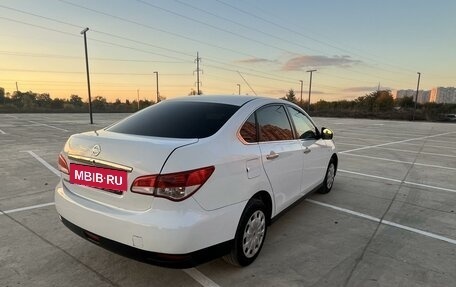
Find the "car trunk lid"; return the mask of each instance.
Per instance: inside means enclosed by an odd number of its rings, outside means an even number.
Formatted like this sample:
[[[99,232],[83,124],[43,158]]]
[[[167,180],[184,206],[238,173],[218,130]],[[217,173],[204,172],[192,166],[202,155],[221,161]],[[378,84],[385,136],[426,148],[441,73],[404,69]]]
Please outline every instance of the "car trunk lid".
[[[129,190],[132,183],[137,177],[147,175],[159,174],[164,164],[171,153],[177,148],[197,142],[197,139],[179,139],[161,138],[115,133],[102,130],[83,133],[71,136],[64,148],[64,153],[68,159],[71,174],[72,165],[76,169],[76,164],[80,166],[100,167],[107,171],[111,170],[120,171],[126,173],[127,183],[127,190],[123,192],[117,192],[94,187],[85,186],[80,184],[70,183],[69,176],[64,177],[64,184],[70,191],[84,198],[98,203],[128,210],[142,211],[150,208],[153,200],[152,196],[133,193]]]

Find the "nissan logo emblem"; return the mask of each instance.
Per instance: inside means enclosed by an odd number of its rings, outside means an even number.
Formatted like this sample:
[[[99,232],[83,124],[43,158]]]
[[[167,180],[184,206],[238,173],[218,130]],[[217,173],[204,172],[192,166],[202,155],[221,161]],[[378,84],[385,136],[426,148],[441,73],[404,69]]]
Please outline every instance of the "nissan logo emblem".
[[[101,150],[101,149],[100,145],[96,144],[98,145],[94,145],[92,149],[92,156],[98,156],[100,154]]]

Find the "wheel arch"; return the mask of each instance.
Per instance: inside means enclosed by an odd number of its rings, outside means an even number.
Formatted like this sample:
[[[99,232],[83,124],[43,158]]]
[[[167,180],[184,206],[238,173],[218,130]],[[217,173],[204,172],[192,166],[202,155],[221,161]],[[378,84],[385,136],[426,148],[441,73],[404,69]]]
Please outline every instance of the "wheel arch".
[[[338,163],[338,156],[335,152],[331,157],[331,160],[334,160],[335,168],[335,174],[337,173]]]
[[[258,199],[262,201],[265,205],[267,210],[267,214],[266,214],[268,222],[268,224],[270,224],[272,216],[273,210],[273,203],[271,195],[267,192],[268,191],[263,190],[254,194],[251,199]]]

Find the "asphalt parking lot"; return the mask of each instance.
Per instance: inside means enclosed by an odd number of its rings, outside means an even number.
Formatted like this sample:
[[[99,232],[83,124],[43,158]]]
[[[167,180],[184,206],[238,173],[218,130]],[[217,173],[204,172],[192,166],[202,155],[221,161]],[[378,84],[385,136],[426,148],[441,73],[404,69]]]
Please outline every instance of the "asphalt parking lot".
[[[167,269],[137,262],[111,253],[76,236],[60,222],[53,203],[54,188],[57,182],[56,167],[57,156],[70,134],[103,127],[127,115],[123,114],[94,114],[95,126],[90,126],[87,114],[0,114],[0,271],[0,286],[259,286],[456,286],[456,124],[388,121],[356,119],[314,118],[318,124],[333,129],[339,153],[339,169],[332,193],[325,195],[313,194],[293,208],[270,227],[262,253],[252,265],[243,269],[230,266],[220,259],[186,270]]]

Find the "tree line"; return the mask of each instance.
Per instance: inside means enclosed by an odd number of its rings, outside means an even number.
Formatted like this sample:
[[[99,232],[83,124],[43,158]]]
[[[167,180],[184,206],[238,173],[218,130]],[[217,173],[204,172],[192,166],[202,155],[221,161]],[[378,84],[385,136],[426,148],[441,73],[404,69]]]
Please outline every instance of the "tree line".
[[[310,105],[310,111],[308,111],[308,102],[298,100],[293,89],[290,89],[282,99],[292,102],[300,106],[313,116],[392,119],[405,120],[411,120],[415,104],[412,97],[406,97],[398,99],[394,99],[390,90],[380,90],[371,92],[352,100],[345,100],[331,101],[320,100]],[[9,113],[16,112],[32,113],[37,112],[72,112],[76,113],[88,111],[88,102],[83,100],[79,95],[71,95],[69,99],[59,98],[51,98],[48,93],[35,93],[31,91],[25,92],[16,91],[11,94],[6,93],[4,89],[0,87],[0,112],[5,112]],[[139,106],[137,100],[122,102],[119,98],[112,102],[108,102],[106,98],[101,96],[95,96],[92,101],[92,108],[93,112],[115,112],[132,113],[156,103],[150,100],[139,100]],[[415,115],[415,120],[444,120],[446,114],[456,114],[456,104],[424,103],[426,104],[417,104],[417,109]],[[190,96],[196,93],[189,93]]]
[[[35,93],[31,91],[25,92],[17,91],[12,94],[5,94],[4,89],[0,87],[0,112],[22,112],[26,113],[45,112],[72,112],[76,113],[88,111],[88,102],[83,100],[79,95],[71,95],[69,99],[61,98],[51,98],[48,93]],[[106,98],[101,96],[97,96],[92,99],[92,108],[93,112],[115,112],[130,113],[149,106],[155,104],[155,101],[145,100],[139,100],[139,106],[137,100],[131,101],[127,99],[124,103],[119,99],[117,99],[113,102],[108,102]]]
[[[413,97],[406,97],[394,99],[390,90],[380,90],[371,92],[352,100],[344,100],[330,101],[320,100],[310,105],[310,111],[308,111],[308,101],[301,101],[297,99],[294,90],[290,89],[282,99],[288,100],[300,106],[313,116],[334,117],[371,118],[406,120],[411,120],[414,111],[415,103]],[[415,115],[415,120],[424,120],[433,121],[446,120],[446,115],[456,113],[456,104],[428,103],[422,104],[418,103]]]

